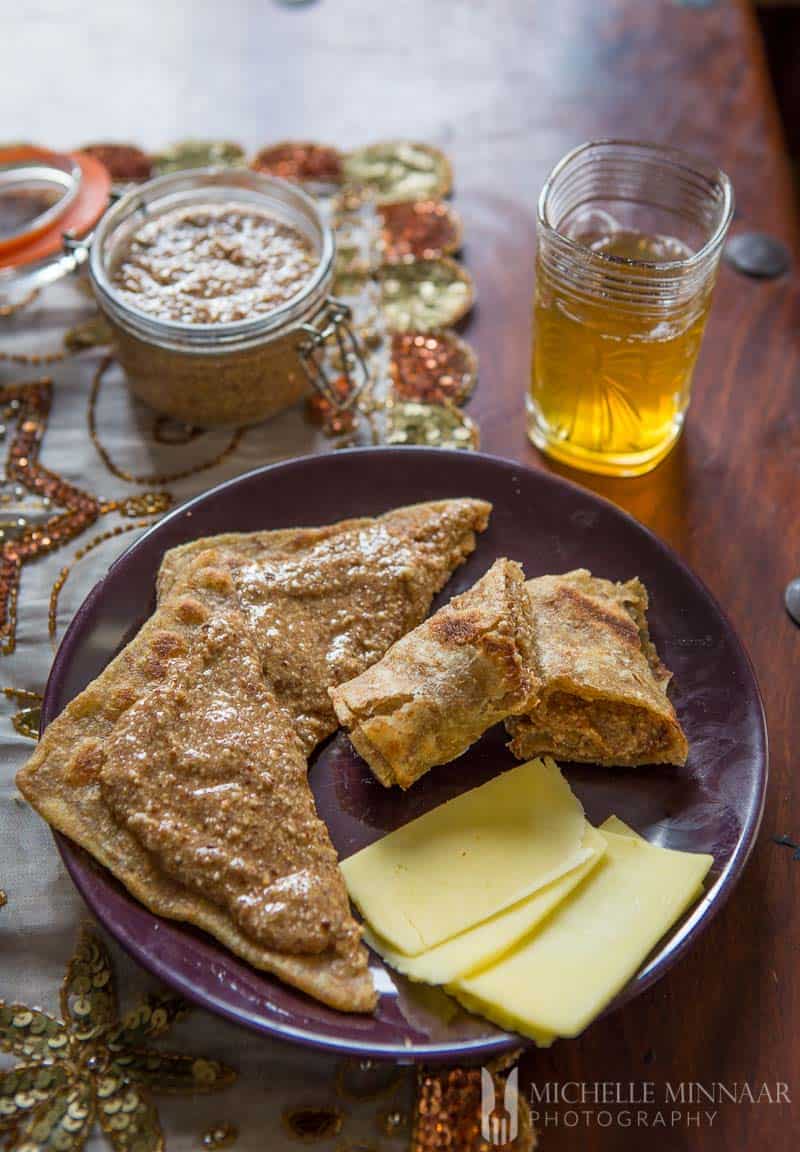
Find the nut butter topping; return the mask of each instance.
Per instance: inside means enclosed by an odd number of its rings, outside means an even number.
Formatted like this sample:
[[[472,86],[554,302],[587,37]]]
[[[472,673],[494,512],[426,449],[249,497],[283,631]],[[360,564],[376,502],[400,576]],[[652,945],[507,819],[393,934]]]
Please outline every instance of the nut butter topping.
[[[221,609],[201,623],[207,611],[201,603],[187,598],[182,605],[185,615],[197,608],[197,628],[186,662],[123,715],[106,744],[101,783],[104,798],[113,811],[170,876],[224,907],[248,938],[286,953],[319,953],[331,948],[348,955],[358,943],[359,932],[351,917],[334,850],[324,824],[318,818],[308,783],[305,756],[288,716],[264,682],[256,654],[248,639],[246,626],[237,610]],[[217,578],[217,570],[197,573],[200,584]]]
[[[267,314],[296,295],[311,278],[318,261],[308,241],[299,231],[251,205],[222,203],[196,204],[171,210],[148,222],[133,233],[117,261],[112,280],[127,304],[160,319],[193,324],[228,323]]]
[[[267,680],[291,715],[306,753],[338,726],[327,688],[348,681],[381,658],[391,645],[425,618],[433,597],[474,546],[474,530],[485,526],[489,506],[477,501],[464,500],[413,506],[372,521],[355,523],[305,549],[288,547],[248,558],[231,557],[231,566],[242,611],[250,624]]]

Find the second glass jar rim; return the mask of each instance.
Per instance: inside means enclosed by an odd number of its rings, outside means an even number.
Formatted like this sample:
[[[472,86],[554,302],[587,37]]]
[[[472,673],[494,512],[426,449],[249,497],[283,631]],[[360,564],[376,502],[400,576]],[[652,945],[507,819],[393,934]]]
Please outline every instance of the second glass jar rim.
[[[733,215],[734,200],[731,182],[725,173],[699,157],[670,146],[629,140],[601,139],[579,145],[562,157],[549,174],[540,194],[537,209],[537,227],[567,255],[571,251],[583,261],[597,262],[597,266],[622,271],[625,267],[648,269],[668,277],[700,270],[703,265],[715,261]],[[631,172],[636,164],[653,168],[659,164],[674,174],[681,173],[687,182],[686,188],[691,190],[691,181],[698,182],[695,191],[701,191],[703,185],[719,207],[713,229],[696,251],[687,257],[674,260],[660,261],[622,257],[592,250],[564,233],[560,227],[562,220],[554,221],[551,216],[552,199],[557,193],[561,182],[580,174],[587,161],[602,169],[609,157],[614,158],[608,173],[620,176],[627,165]],[[588,188],[585,180],[577,191]]]

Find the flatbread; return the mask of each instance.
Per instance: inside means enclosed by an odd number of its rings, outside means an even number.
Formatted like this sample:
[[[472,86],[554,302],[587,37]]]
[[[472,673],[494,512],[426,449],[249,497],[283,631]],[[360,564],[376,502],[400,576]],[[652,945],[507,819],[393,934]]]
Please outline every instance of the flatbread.
[[[198,602],[257,646],[260,663],[271,640],[266,629],[258,634],[259,614],[251,609],[239,618],[238,573],[245,555],[251,560],[261,548],[283,567],[284,584],[274,599],[307,604],[304,624],[319,628],[322,640],[322,668],[310,668],[308,655],[293,665],[291,639],[280,649],[290,660],[288,683],[294,686],[307,668],[314,684],[326,689],[331,667],[336,668],[337,622],[343,596],[326,599],[323,588],[306,600],[291,579],[293,559],[298,581],[309,568],[304,562],[317,556],[335,576],[335,558],[315,550],[340,538],[352,560],[359,542],[366,550],[351,568],[351,588],[362,571],[362,586],[374,592],[375,582],[369,578],[371,550],[376,556],[375,572],[391,578],[395,593],[382,635],[400,634],[427,612],[432,596],[475,545],[474,531],[484,527],[491,507],[482,501],[448,501],[398,510],[377,521],[352,521],[326,528],[225,537],[233,551],[210,547],[210,539],[168,555],[158,608],[132,641],[46,730],[35,752],[16,778],[24,796],[53,826],[86,849],[154,913],[193,924],[211,934],[253,966],[272,973],[332,1007],[345,1011],[371,1011],[377,1002],[364,948],[355,933],[343,931],[332,946],[317,954],[291,955],[260,944],[244,933],[222,906],[170,876],[141,842],[113,816],[102,792],[101,776],[116,725],[142,698],[169,683],[190,682],[192,662],[197,662]],[[300,744],[305,751],[316,743],[316,733],[325,730],[325,719],[311,717]],[[361,636],[379,610],[367,599],[363,601],[364,620],[353,620],[352,636]],[[372,659],[372,647],[351,651],[349,662]],[[286,711],[291,722],[299,700],[295,695]],[[386,555],[394,548],[400,560],[392,567]],[[214,570],[219,574],[215,587],[206,576]],[[204,572],[199,588],[195,577]]]
[[[129,829],[167,875],[226,910],[235,924],[253,941],[282,952],[305,954],[331,949],[345,955],[355,950],[360,934],[351,913],[336,854],[325,826],[317,815],[308,781],[306,759],[289,717],[263,679],[258,657],[235,601],[234,586],[224,568],[195,568],[191,577],[199,595],[184,599],[183,612],[196,615],[187,660],[122,715],[105,744],[100,780],[102,796],[117,820]],[[230,587],[230,598],[218,595],[226,578]]]
[[[492,506],[481,500],[459,499],[410,505],[377,518],[346,521],[326,527],[224,535],[195,541],[166,553],[158,579],[159,596],[166,595],[183,566],[209,547],[222,547],[229,557],[241,609],[248,620],[261,657],[265,677],[294,720],[306,754],[339,726],[327,690],[352,679],[381,658],[393,643],[424,620],[434,596],[475,547],[475,533],[485,529]]]
[[[492,725],[531,706],[539,688],[535,671],[532,609],[520,564],[500,558],[479,581],[393,645],[382,659],[354,679],[329,691],[339,721],[349,732],[352,743],[384,786],[397,784],[406,789],[433,766],[447,763],[463,753]]]
[[[561,576],[544,576],[527,583],[534,615],[536,659],[541,685],[540,701],[529,713],[506,721],[513,754],[524,761],[538,755],[610,766],[630,766],[655,763],[685,764],[688,745],[666,691],[672,674],[661,663],[649,635],[647,621],[648,596],[639,579],[616,583],[593,577],[587,570],[579,569]]]
[[[253,966],[269,971],[334,1008],[349,1011],[371,1011],[377,999],[368,970],[367,954],[354,932],[350,951],[327,950],[313,955],[290,955],[263,946],[241,931],[224,908],[167,875],[137,837],[116,820],[104,798],[101,781],[107,746],[119,721],[157,686],[169,684],[171,678],[189,675],[199,657],[192,644],[198,637],[198,617],[208,611],[217,614],[229,611],[234,589],[229,574],[219,567],[220,553],[205,553],[194,570],[188,569],[152,618],[95,681],[80,694],[46,730],[33,756],[17,775],[17,783],[24,796],[50,824],[82,846],[119,879],[137,899],[156,914],[188,922],[210,933]],[[287,732],[291,735],[288,718],[284,717]]]

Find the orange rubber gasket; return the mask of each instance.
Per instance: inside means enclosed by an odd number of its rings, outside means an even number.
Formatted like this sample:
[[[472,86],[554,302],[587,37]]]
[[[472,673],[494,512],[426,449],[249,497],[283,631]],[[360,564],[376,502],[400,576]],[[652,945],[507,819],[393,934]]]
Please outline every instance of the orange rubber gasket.
[[[105,166],[95,158],[79,152],[62,154],[28,145],[0,148],[0,166],[26,163],[30,161],[49,162],[61,167],[67,159],[81,168],[82,179],[76,198],[63,214],[43,228],[0,245],[0,268],[17,268],[61,254],[64,233],[68,232],[76,236],[82,236],[92,229],[108,206],[111,187],[111,178]]]

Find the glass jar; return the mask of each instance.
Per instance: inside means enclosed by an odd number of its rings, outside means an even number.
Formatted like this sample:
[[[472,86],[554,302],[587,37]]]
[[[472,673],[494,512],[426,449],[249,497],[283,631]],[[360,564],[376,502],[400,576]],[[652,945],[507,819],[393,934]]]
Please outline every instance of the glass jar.
[[[128,191],[102,218],[95,230],[88,259],[94,293],[113,333],[116,353],[132,392],[155,409],[183,422],[199,425],[253,424],[294,403],[316,385],[338,408],[354,402],[365,372],[356,341],[348,325],[348,309],[330,296],[335,250],[334,235],[313,200],[299,188],[279,179],[244,169],[207,168],[164,175]],[[112,281],[116,265],[132,236],[143,224],[175,209],[217,202],[256,209],[302,233],[318,261],[315,270],[296,295],[264,314],[229,322],[196,324],[160,318],[133,307]],[[345,399],[331,388],[324,350],[331,341],[338,351],[337,374],[348,374],[351,386]]]
[[[689,402],[692,376],[710,306],[722,246],[733,212],[733,193],[726,174],[676,150],[638,143],[602,141],[577,147],[554,168],[540,195],[537,220],[537,254],[531,382],[527,400],[529,437],[544,452],[576,468],[614,475],[638,475],[654,467],[669,451],[680,434]]]

